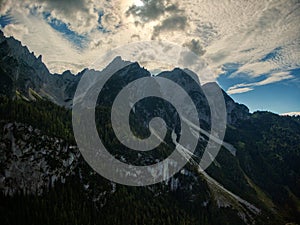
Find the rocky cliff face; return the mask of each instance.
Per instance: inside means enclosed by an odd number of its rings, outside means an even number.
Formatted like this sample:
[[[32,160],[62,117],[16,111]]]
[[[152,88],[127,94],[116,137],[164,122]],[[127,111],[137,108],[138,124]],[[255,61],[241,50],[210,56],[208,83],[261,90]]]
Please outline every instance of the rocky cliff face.
[[[107,204],[112,204],[110,200],[116,191],[122,188],[122,187],[102,178],[88,167],[82,158],[77,147],[69,144],[62,139],[46,135],[40,130],[26,124],[14,122],[10,123],[5,122],[1,122],[0,155],[0,191],[8,196],[14,196],[17,194],[45,196],[52,188],[59,184],[64,185],[68,179],[78,179],[80,185],[86,196],[96,204],[99,209],[103,208]],[[196,204],[204,210],[212,205],[221,211],[225,210],[231,212],[236,219],[244,222],[249,223],[255,218],[260,216],[260,210],[250,203],[235,196],[206,174],[200,174],[190,167],[185,167],[177,175],[159,185],[142,188],[146,191],[153,191],[157,199],[160,196],[178,194],[184,197],[184,202],[187,201],[191,204]]]
[[[54,185],[58,181],[64,183],[66,178],[74,174],[74,169],[77,165],[80,154],[76,146],[71,146],[62,139],[54,137],[50,137],[44,134],[38,129],[32,127],[32,126],[15,122],[2,124],[2,128],[0,142],[1,171],[0,174],[0,188],[6,195],[13,195],[20,192],[30,194],[36,194],[40,195]]]
[[[31,54],[27,47],[22,45],[20,42],[12,37],[6,38],[0,30],[0,77],[1,75],[0,85],[1,89],[0,94],[6,95],[15,98],[16,91],[30,99],[29,89],[31,89],[42,96],[50,99],[57,104],[69,106],[75,90],[73,87],[77,85],[80,75],[76,76],[67,71],[62,74],[51,74],[45,65],[42,61],[42,56],[36,57],[33,52]]]

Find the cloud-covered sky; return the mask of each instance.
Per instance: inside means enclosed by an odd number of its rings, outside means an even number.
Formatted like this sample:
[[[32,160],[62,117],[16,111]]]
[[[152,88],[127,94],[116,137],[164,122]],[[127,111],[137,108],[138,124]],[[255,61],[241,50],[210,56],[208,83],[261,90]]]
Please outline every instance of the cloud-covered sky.
[[[260,88],[271,89],[272,85],[284,84],[299,88],[299,84],[300,52],[300,2],[296,0],[238,0],[234,1],[226,0],[118,0],[111,1],[96,0],[0,0],[0,16],[1,28],[6,36],[12,35],[37,54],[43,54],[43,60],[52,72],[61,72],[68,69],[75,73],[92,64],[98,56],[111,49],[137,41],[167,41],[188,48],[204,60],[211,72],[211,80],[217,80],[224,89],[235,98],[254,92]],[[266,108],[278,112],[287,112],[290,108],[272,108]],[[292,110],[300,111],[300,103],[295,102],[296,108]],[[260,109],[254,106],[250,110]]]

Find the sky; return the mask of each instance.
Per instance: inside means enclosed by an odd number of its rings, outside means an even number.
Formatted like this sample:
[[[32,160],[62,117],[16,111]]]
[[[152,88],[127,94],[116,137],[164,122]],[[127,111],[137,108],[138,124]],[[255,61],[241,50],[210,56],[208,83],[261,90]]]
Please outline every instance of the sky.
[[[202,79],[199,73],[201,84],[210,81],[217,81],[222,88],[235,100],[248,106],[251,112],[258,110],[265,110],[279,113],[300,112],[300,0],[238,0],[234,1],[224,0],[108,0],[0,0],[0,27],[6,36],[12,36],[19,40],[37,55],[43,55],[43,61],[52,73],[61,73],[66,70],[76,73],[91,65],[99,56],[112,49],[140,41],[149,41],[170,42],[193,51],[205,63],[210,79]],[[157,62],[143,65],[150,70],[164,68]]]

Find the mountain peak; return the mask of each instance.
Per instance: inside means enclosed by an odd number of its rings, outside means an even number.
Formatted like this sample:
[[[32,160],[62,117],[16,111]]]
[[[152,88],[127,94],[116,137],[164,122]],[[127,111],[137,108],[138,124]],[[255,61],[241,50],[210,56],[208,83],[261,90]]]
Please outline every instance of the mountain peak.
[[[0,30],[0,43],[4,41],[5,39],[4,33],[3,33],[1,29]]]
[[[13,38],[3,38],[8,41],[0,49],[0,55],[2,55],[5,60],[1,62],[1,67],[5,69],[5,71],[13,71],[6,74],[8,83],[3,86],[14,87],[18,90],[21,91],[24,96],[27,96],[29,88],[33,89],[42,96],[46,96],[58,104],[71,107],[70,103],[72,99],[81,76],[87,70],[84,70],[78,74],[79,76],[74,75],[68,69],[61,74],[50,74],[47,68],[42,62],[42,57],[41,55],[37,58],[24,46],[18,41]],[[164,71],[157,75],[159,77],[165,77],[175,82],[186,90],[190,94],[194,95],[195,101],[199,103],[199,107],[203,102],[204,96],[202,91],[199,87],[200,83],[199,78],[195,73],[187,69],[174,68],[172,71]],[[141,67],[138,62],[132,62],[124,60],[121,56],[116,56],[100,74],[104,72],[112,75],[120,71],[118,78],[119,80],[130,81],[146,76],[151,76],[149,72],[144,68]],[[233,123],[242,118],[246,118],[250,110],[245,106],[236,103],[223,91],[228,113],[230,118],[227,122]],[[209,88],[213,86],[219,87],[215,81],[210,83],[206,83],[203,87]],[[9,56],[16,60],[16,65],[12,65],[5,56]],[[15,90],[10,90],[9,93],[15,93]],[[206,116],[206,120],[208,121],[210,117]],[[93,71],[98,73],[100,71]]]
[[[109,65],[109,66],[111,65],[118,66],[116,65],[121,65],[125,64],[123,65],[128,65],[132,63],[132,62],[124,60],[121,56],[116,56],[111,62]]]

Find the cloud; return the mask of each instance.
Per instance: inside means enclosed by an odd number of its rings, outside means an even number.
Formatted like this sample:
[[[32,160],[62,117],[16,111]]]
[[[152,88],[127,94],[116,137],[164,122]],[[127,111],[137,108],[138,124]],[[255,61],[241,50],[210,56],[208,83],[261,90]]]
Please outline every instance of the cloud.
[[[154,0],[146,2],[144,6],[138,6],[134,5],[130,7],[127,11],[127,15],[131,14],[134,16],[138,17],[144,22],[146,22],[157,19],[165,13],[165,8],[164,3],[163,1],[159,1]]]
[[[89,0],[63,0],[65,1],[57,0],[37,0],[35,4],[42,3],[40,6],[42,10],[50,13],[51,17],[62,21],[68,25],[70,29],[80,34],[91,32],[92,30],[97,28],[98,24],[99,15],[97,10],[94,10],[95,3],[93,0],[87,1]]]
[[[103,16],[102,23],[103,27],[109,31],[113,31],[115,28],[115,27],[120,25],[121,23],[121,18],[116,14],[112,12],[110,12],[108,13]]]
[[[23,39],[23,35],[28,35],[29,31],[29,30],[25,25],[21,24],[10,24],[8,25],[4,28],[5,35],[6,34],[8,36],[14,36],[15,38],[20,40]]]
[[[137,6],[134,4],[127,10],[126,14],[128,15],[132,15],[139,18],[142,22],[148,22],[159,19],[161,17],[166,14],[172,15],[176,14],[181,13],[184,11],[180,9],[179,9],[177,4],[173,4],[168,1],[160,0],[151,0],[147,1],[142,1],[145,3],[141,6]]]
[[[143,0],[144,4],[140,6],[134,4],[127,10],[126,15],[130,17],[130,15],[134,17],[135,24],[144,26],[145,23],[150,23],[154,21],[156,23],[152,27],[152,39],[156,39],[162,33],[178,30],[184,30],[187,26],[187,17],[184,12],[184,10],[179,7],[177,2],[174,3],[170,1],[158,0],[150,0],[148,1],[144,1]]]
[[[247,72],[250,77],[255,76],[260,76],[266,73],[271,73],[277,70],[285,71],[299,66],[299,42],[300,38],[299,33],[300,26],[298,22],[300,20],[299,5],[296,1],[292,1],[286,2],[282,1],[270,2],[263,1],[252,2],[238,1],[230,3],[226,1],[218,9],[212,8],[209,12],[215,11],[211,19],[206,19],[211,22],[218,33],[213,39],[206,50],[207,54],[205,56],[209,59],[211,67],[218,68],[227,63],[236,63],[244,65],[236,74]],[[276,48],[282,49],[277,52],[276,56],[266,62],[262,59]],[[234,12],[234,8],[239,9]],[[209,9],[207,6],[203,8]],[[226,16],[227,12],[230,16]]]
[[[15,12],[14,17],[17,21],[22,21],[22,23],[12,24],[7,25],[3,30],[4,34],[8,36],[13,36],[18,39],[22,40],[22,44],[27,46],[32,51],[37,55],[43,55],[43,60],[47,62],[49,69],[53,71],[64,71],[70,66],[74,73],[81,67],[77,65],[74,67],[73,63],[79,63],[82,58],[79,51],[67,40],[59,33],[52,28],[46,21],[42,20],[31,15],[24,15],[23,13],[19,13]]]
[[[227,93],[230,94],[238,94],[248,92],[254,90],[254,88],[250,87],[232,87],[228,89]]]
[[[246,74],[250,77],[256,78],[254,77],[259,77],[270,72],[271,71],[275,70],[279,67],[276,64],[269,61],[262,62],[258,61],[244,64],[234,73],[230,75],[233,77],[237,76],[241,74]]]
[[[127,44],[133,41],[145,41],[153,39],[171,42],[187,47],[203,58],[214,73],[213,78],[217,78],[226,64],[236,64],[240,66],[233,76],[248,75],[250,80],[254,78],[258,79],[262,76],[270,77],[279,72],[286,72],[300,67],[300,22],[300,3],[296,0],[286,1],[282,0],[270,1],[265,0],[259,1],[249,1],[239,0],[235,1],[225,0],[221,3],[210,0],[139,0],[144,3],[134,7],[136,0],[119,0],[113,1],[91,0],[69,0],[65,1],[55,0],[1,0],[0,5],[0,15],[10,15],[15,26],[11,25],[4,30],[5,35],[14,35],[38,54],[42,54],[46,64],[51,67],[51,72],[60,72],[62,68],[70,66],[73,71],[82,69],[87,66],[101,54],[110,49]],[[86,46],[78,53],[75,46],[65,37],[48,26],[43,15],[49,13],[49,19],[61,21],[73,32],[83,37],[87,42]],[[51,41],[47,46],[43,40],[47,40],[51,29]],[[62,64],[55,65],[54,58],[59,58]],[[62,57],[66,57],[68,63],[63,67]],[[61,52],[63,56],[57,56],[57,52]],[[42,30],[36,32],[35,27]],[[42,32],[44,28],[48,32]],[[42,40],[39,45],[38,40]]]
[[[9,0],[0,0],[0,16],[6,15],[11,8],[11,1]]]
[[[279,73],[275,73],[271,75],[267,78],[259,82],[254,83],[254,86],[260,86],[269,84],[293,78],[293,74],[292,76],[289,72],[277,72]]]
[[[203,48],[200,44],[200,41],[198,40],[192,39],[192,41],[188,42],[187,42],[182,46],[187,47],[191,50],[191,51],[195,53],[196,55],[201,56],[205,54],[205,50]]]
[[[87,7],[86,1],[82,0],[62,0],[64,1],[58,0],[37,0],[37,2],[46,3],[47,7],[52,10],[56,10],[62,12],[66,15],[71,16],[69,15],[75,14],[79,11],[84,11],[88,12],[89,11]]]
[[[286,113],[279,114],[282,116],[300,116],[300,112],[288,112]]]
[[[184,16],[175,15],[175,16],[170,17],[162,21],[162,23],[154,27],[153,36],[152,34],[152,39],[154,39],[162,32],[168,31],[183,30],[186,28],[187,24],[187,18]]]
[[[243,93],[254,90],[254,87],[259,86],[261,86],[274,83],[281,81],[291,79],[295,77],[288,72],[279,72],[271,75],[265,79],[258,82],[249,83],[245,83],[237,84],[229,88],[227,91],[228,94],[234,94]]]
[[[13,15],[17,11],[30,12],[38,16],[43,13],[47,13],[50,15],[50,19],[54,18],[63,22],[68,25],[71,30],[79,34],[87,33],[97,28],[98,25],[99,13],[96,9],[97,0],[39,0],[25,0],[21,1],[13,0],[5,0],[0,3],[1,5],[1,14],[11,13]]]

